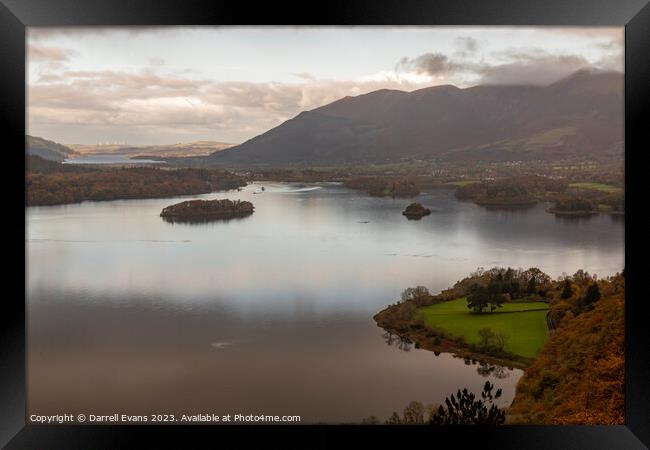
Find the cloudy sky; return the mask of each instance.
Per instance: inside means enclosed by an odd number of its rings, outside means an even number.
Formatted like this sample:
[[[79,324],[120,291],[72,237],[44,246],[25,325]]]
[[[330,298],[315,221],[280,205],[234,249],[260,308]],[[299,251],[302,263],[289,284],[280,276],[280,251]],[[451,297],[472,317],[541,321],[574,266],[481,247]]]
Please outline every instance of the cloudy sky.
[[[623,28],[486,27],[325,27],[273,27],[39,28],[28,28],[27,133],[68,144],[115,142],[131,144],[166,144],[203,140],[240,143],[281,123],[302,111],[316,108],[347,95],[357,95],[384,88],[409,91],[445,83],[465,87],[481,84],[548,84],[583,67],[623,71]]]

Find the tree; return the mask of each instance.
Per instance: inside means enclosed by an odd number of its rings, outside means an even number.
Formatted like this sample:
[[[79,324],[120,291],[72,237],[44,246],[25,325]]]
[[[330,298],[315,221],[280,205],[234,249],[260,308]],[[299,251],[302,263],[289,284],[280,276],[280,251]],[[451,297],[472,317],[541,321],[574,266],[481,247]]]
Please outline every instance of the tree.
[[[495,337],[495,333],[488,327],[484,327],[479,330],[478,333],[480,340],[480,345],[483,350],[488,350],[491,343]]]
[[[586,306],[590,305],[595,302],[599,300],[601,296],[599,289],[598,284],[594,282],[588,288],[583,299],[583,304]]]
[[[527,293],[530,294],[534,293],[536,289],[536,282],[534,278],[530,278],[528,281],[527,286]]]
[[[401,295],[401,302],[404,303],[409,301],[413,301],[419,306],[425,304],[427,300],[431,298],[430,291],[424,286],[419,286],[415,287],[411,287],[404,290]]]
[[[503,293],[503,285],[502,280],[497,279],[497,281],[493,281],[489,283],[486,291],[487,295],[487,301],[490,306],[490,312],[493,312],[496,308],[501,307],[504,300]]]
[[[413,302],[407,302],[403,304],[401,304],[399,309],[397,313],[398,319],[405,320],[411,320],[415,311],[417,307]]]
[[[539,269],[534,267],[532,267],[527,270],[523,274],[526,280],[527,290],[527,294],[532,294],[536,292],[537,287],[541,285],[550,281],[550,277]]]
[[[386,424],[389,425],[397,425],[401,424],[401,419],[397,413],[398,412],[393,412],[391,416],[386,420]]]
[[[432,425],[499,425],[505,423],[505,411],[494,404],[494,401],[500,397],[502,393],[502,389],[497,389],[493,396],[492,391],[494,386],[488,381],[486,381],[480,399],[476,398],[475,394],[470,392],[465,387],[462,391],[458,390],[456,398],[452,393],[451,397],[445,398],[446,409],[441,405],[436,413],[432,415],[429,423]]]
[[[379,419],[375,416],[374,415],[370,416],[368,418],[362,419],[361,424],[364,425],[379,425],[380,423]]]
[[[569,278],[565,278],[563,285],[563,289],[561,294],[561,298],[563,299],[567,299],[571,297],[573,293],[572,290],[571,282]]]
[[[479,286],[478,284],[474,284],[470,289],[470,291],[467,297],[467,304],[468,308],[473,309],[475,312],[482,313],[488,304],[488,296],[487,289],[483,286]]]
[[[412,401],[404,408],[403,413],[402,424],[425,424],[424,414],[425,416],[425,409],[422,403],[416,401]]]
[[[499,352],[503,351],[505,346],[505,343],[507,339],[507,335],[501,331],[497,331],[499,332],[496,332],[494,337],[495,349]]]

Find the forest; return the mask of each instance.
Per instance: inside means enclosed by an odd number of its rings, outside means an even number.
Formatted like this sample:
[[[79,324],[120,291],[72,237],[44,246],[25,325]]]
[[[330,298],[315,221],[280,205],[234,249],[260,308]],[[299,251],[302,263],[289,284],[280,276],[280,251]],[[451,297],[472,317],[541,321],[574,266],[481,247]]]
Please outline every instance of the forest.
[[[27,206],[52,205],[80,202],[90,200],[94,201],[105,200],[166,197],[171,196],[209,193],[218,190],[230,190],[246,185],[245,179],[225,170],[211,169],[173,169],[153,167],[90,168],[38,161],[30,161],[25,177],[25,201]]]

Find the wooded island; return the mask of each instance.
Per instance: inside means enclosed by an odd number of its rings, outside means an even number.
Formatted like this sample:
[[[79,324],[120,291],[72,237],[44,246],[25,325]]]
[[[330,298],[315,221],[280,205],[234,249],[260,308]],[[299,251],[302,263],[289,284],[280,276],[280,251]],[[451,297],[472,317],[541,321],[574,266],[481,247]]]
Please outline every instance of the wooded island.
[[[186,201],[169,206],[163,209],[160,216],[169,221],[200,221],[218,219],[229,219],[239,217],[244,217],[250,215],[254,212],[254,207],[251,202],[245,201],[224,199],[220,200],[194,200]]]

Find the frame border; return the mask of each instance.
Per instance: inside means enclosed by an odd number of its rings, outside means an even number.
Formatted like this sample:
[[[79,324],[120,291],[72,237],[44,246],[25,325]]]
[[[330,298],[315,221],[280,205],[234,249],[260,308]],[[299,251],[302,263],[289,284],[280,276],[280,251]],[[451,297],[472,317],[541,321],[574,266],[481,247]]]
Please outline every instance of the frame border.
[[[650,353],[648,349],[648,302],[642,295],[642,267],[639,262],[628,264],[640,251],[638,238],[644,234],[633,231],[629,216],[635,214],[631,202],[640,186],[640,153],[650,149],[649,128],[644,121],[650,110],[650,5],[647,0],[549,0],[542,2],[531,0],[402,0],[335,0],[317,5],[305,4],[301,7],[266,2],[254,6],[241,2],[211,2],[207,0],[186,0],[182,3],[172,0],[84,0],[0,0],[0,126],[7,141],[10,169],[4,179],[12,195],[7,201],[12,215],[24,215],[24,196],[19,196],[17,187],[24,182],[24,156],[15,149],[25,146],[25,36],[26,26],[116,26],[304,24],[309,25],[484,25],[625,26],[625,140],[626,200],[625,251],[627,292],[626,311],[626,426],[527,426],[432,428],[424,427],[238,426],[70,426],[26,425],[25,340],[25,284],[8,283],[1,316],[0,367],[0,445],[8,444],[7,448],[42,448],[45,441],[49,448],[116,448],[139,442],[150,444],[152,440],[178,447],[193,437],[215,442],[226,437],[245,439],[251,435],[248,430],[260,431],[265,438],[281,439],[287,445],[302,434],[318,435],[320,445],[358,435],[387,442],[403,443],[412,437],[443,439],[455,443],[483,445],[487,443],[504,448],[645,448],[650,445]],[[10,281],[25,275],[25,246],[12,239],[11,262],[22,261],[22,269],[13,264]]]

